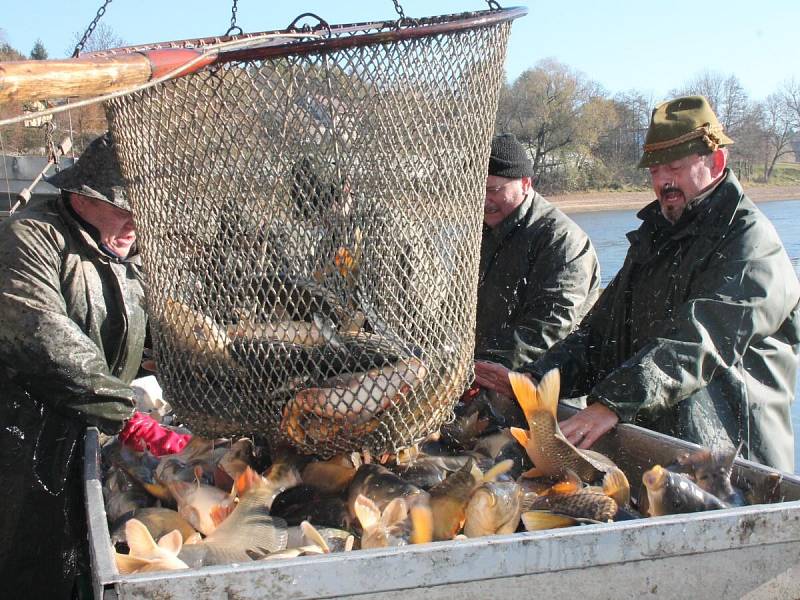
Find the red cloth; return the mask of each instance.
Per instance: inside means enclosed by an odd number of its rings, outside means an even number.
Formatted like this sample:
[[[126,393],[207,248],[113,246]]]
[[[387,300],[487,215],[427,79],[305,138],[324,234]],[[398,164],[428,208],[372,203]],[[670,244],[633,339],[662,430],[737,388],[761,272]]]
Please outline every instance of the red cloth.
[[[121,442],[137,451],[149,450],[153,455],[158,456],[180,452],[190,441],[191,435],[177,433],[162,426],[152,416],[136,411],[119,434]]]

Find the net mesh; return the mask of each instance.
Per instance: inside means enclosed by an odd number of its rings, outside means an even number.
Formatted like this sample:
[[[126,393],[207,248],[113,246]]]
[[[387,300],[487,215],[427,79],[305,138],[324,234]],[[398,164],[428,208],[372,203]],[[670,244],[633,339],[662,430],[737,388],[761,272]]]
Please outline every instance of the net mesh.
[[[511,21],[486,26],[391,41],[230,62],[110,102],[108,111],[134,211],[148,285],[147,296],[156,360],[165,395],[181,419],[197,434],[221,436],[260,432],[289,441],[303,451],[324,455],[367,448],[374,452],[392,452],[419,441],[442,424],[469,380],[473,355],[476,293],[486,165]]]

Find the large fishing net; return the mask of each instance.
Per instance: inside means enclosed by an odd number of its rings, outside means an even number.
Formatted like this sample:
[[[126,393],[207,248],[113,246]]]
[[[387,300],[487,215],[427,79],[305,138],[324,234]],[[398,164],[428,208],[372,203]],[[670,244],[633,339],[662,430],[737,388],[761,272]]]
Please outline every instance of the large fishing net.
[[[179,416],[195,433],[220,436],[259,432],[321,455],[367,448],[375,452],[395,451],[418,441],[440,426],[469,381],[473,354],[477,278],[486,167],[511,21],[525,11],[510,9],[408,21],[314,28],[321,36],[223,53],[206,69],[112,101],[108,110],[133,206],[148,283],[147,299],[158,370],[166,396]]]

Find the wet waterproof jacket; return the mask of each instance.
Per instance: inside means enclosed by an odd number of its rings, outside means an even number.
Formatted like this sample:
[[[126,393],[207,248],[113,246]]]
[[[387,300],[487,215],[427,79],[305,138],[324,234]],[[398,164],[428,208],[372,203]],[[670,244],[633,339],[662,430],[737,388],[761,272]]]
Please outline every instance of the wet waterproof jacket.
[[[743,456],[792,473],[794,466],[794,446],[790,410],[794,394],[800,336],[800,282],[773,225],[746,196],[734,175],[729,172],[713,192],[686,211],[674,226],[661,216],[657,201],[647,206],[638,215],[644,222],[637,231],[629,233],[630,247],[622,268],[579,328],[528,369],[538,376],[555,367],[561,369],[563,398],[588,394],[588,403],[600,402],[615,412],[622,422],[633,423],[708,447],[729,447],[744,442]]]
[[[479,276],[475,358],[501,363],[510,368],[516,368],[540,357],[545,351],[575,328],[598,297],[600,274],[596,253],[586,233],[563,213],[544,198],[531,190],[521,205],[494,229],[484,226]]]
[[[0,225],[0,489],[3,495],[0,514],[0,580],[4,589],[18,590],[20,597],[69,598],[76,572],[84,567],[86,538],[81,466],[82,438],[88,424],[110,433],[118,431],[133,412],[134,396],[129,384],[141,363],[146,321],[138,255],[122,261],[105,255],[60,199],[27,208]]]

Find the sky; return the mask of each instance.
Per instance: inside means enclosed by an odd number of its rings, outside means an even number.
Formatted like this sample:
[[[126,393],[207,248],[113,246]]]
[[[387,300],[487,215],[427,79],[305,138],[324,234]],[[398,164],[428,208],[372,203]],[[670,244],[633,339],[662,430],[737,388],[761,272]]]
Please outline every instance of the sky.
[[[726,0],[672,0],[668,2],[552,0],[548,2],[499,2],[503,7],[527,6],[529,13],[514,23],[505,68],[510,81],[545,57],[555,59],[601,84],[610,95],[635,89],[656,102],[704,71],[737,76],[751,99],[762,100],[789,79],[800,80],[800,0]],[[113,0],[101,20],[128,44],[210,36],[226,32],[230,23],[231,1],[221,0]],[[1,11],[0,24],[6,43],[27,55],[40,37],[51,58],[64,57],[74,45],[75,34],[83,32],[102,4],[101,0],[36,0],[36,10]],[[282,30],[301,12],[313,12],[333,24],[397,18],[392,0],[305,0],[279,3],[249,0],[238,0],[238,24],[246,31]],[[400,0],[407,17],[418,17],[486,9],[487,3],[479,0]]]

